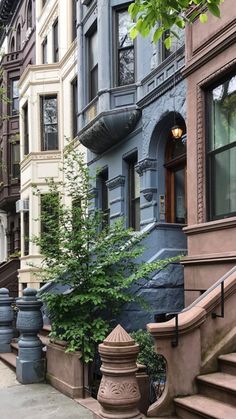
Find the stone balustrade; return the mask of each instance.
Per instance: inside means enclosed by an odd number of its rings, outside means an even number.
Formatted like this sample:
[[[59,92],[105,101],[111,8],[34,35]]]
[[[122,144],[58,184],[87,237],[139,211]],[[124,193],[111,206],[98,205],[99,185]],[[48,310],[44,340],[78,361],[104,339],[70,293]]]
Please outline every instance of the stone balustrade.
[[[11,352],[11,348],[10,344],[13,337],[13,324],[14,314],[12,306],[13,300],[13,298],[9,297],[9,290],[5,288],[1,288],[0,291],[0,352],[3,353],[7,353]]]
[[[45,380],[45,361],[42,356],[42,344],[37,335],[43,326],[43,321],[41,309],[43,303],[36,298],[37,290],[29,288],[26,288],[23,293],[23,297],[17,300],[16,305],[19,310],[18,314],[16,327],[20,332],[20,337],[18,342],[19,348],[18,355],[16,361],[16,373],[17,379],[20,383],[24,384],[37,383]]]

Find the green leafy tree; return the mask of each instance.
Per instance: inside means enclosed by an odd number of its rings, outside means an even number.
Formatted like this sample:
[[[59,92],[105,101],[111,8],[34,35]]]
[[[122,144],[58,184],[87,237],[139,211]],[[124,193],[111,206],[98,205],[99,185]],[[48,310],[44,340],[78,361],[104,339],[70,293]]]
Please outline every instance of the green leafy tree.
[[[197,16],[203,24],[207,21],[207,11],[219,18],[220,16],[220,4],[225,0],[135,0],[129,7],[129,12],[132,18],[135,22],[131,30],[131,37],[134,38],[140,33],[143,37],[148,36],[152,31],[153,41],[156,42],[160,39],[162,35],[167,32],[171,34],[164,39],[166,48],[170,48],[171,44],[171,35],[178,36],[176,32],[176,28],[184,29],[186,22],[192,22]],[[190,8],[195,7],[192,12],[193,13],[189,13]]]
[[[34,237],[33,241],[40,247],[44,257],[40,274],[41,279],[68,287],[67,292],[58,294],[47,292],[43,297],[46,303],[52,325],[52,337],[66,341],[68,351],[82,350],[84,354],[84,360],[87,362],[93,358],[95,346],[105,338],[112,325],[111,321],[115,319],[124,304],[135,300],[130,290],[130,286],[142,278],[148,278],[150,273],[164,268],[176,258],[149,263],[137,263],[137,259],[142,253],[141,241],[144,235],[140,233],[133,233],[130,229],[126,229],[122,220],[112,225],[101,228],[103,216],[100,211],[91,209],[91,201],[92,197],[89,174],[82,155],[77,153],[71,147],[65,152],[62,174],[64,181],[57,184],[52,180],[48,180],[48,192],[43,198],[43,210],[40,217],[43,234],[39,237]],[[35,193],[40,195],[40,191],[36,189]]]

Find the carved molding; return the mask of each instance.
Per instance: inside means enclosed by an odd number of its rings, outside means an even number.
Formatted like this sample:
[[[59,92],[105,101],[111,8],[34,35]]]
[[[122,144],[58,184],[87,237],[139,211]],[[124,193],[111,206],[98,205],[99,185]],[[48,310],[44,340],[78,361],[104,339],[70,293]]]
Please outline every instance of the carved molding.
[[[119,383],[114,381],[110,379],[108,379],[103,376],[99,390],[99,393],[100,397],[104,397],[109,398],[109,397],[114,398],[114,395],[116,400],[122,399],[121,400],[133,399],[132,400],[137,398],[141,396],[140,395],[138,384],[134,380],[132,383],[130,379],[129,379],[125,382],[123,376],[122,378],[122,382]]]
[[[149,170],[156,170],[156,168],[157,164],[156,159],[146,158],[140,161],[135,165],[135,169],[137,173],[141,176],[143,175],[144,171]]]
[[[121,187],[125,185],[125,176],[120,175],[112,179],[107,181],[106,183],[106,187],[107,186],[109,190],[112,190],[116,188]]]

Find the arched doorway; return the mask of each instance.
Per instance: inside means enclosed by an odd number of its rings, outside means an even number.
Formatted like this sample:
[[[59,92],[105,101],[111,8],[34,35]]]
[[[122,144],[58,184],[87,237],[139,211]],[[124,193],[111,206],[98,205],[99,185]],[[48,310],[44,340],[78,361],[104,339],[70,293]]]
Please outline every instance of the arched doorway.
[[[183,224],[187,223],[187,213],[186,178],[187,180],[186,171],[186,143],[183,138],[177,139],[172,138],[171,131],[166,145],[165,162],[164,166],[166,170],[166,221],[170,223],[178,223]]]

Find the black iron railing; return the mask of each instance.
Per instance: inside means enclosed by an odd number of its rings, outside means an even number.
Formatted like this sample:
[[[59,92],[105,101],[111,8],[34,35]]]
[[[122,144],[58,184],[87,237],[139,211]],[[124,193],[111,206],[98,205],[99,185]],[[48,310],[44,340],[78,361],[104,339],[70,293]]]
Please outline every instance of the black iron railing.
[[[224,285],[225,281],[229,276],[235,272],[236,272],[236,266],[235,266],[208,289],[204,292],[190,305],[184,309],[178,312],[169,312],[166,314],[166,318],[175,318],[175,337],[173,341],[171,343],[172,347],[177,347],[179,343],[179,315],[183,313],[187,312],[191,309],[197,306],[197,304],[201,301],[214,290],[218,287],[220,286],[221,288],[220,307],[221,308],[220,313],[212,312],[211,314],[212,318],[224,318],[225,312],[224,308],[225,300],[225,290]]]

